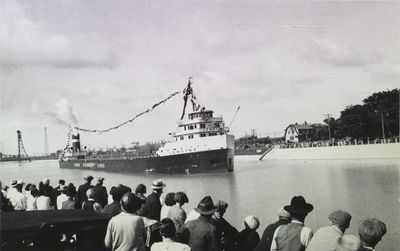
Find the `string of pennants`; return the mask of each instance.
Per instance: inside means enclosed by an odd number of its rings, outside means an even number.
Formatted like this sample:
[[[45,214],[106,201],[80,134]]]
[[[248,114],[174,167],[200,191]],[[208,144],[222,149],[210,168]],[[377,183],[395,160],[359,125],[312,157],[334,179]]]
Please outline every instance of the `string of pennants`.
[[[171,94],[166,98],[156,103],[150,108],[136,115],[130,119],[122,123],[110,128],[102,130],[96,129],[88,129],[77,127],[75,127],[73,128],[79,131],[91,133],[98,133],[100,134],[108,132],[112,130],[115,130],[127,124],[132,122],[143,115],[151,112],[158,106],[165,103],[167,101],[173,97],[182,92],[175,92]]]
[[[69,129],[67,136],[67,143],[65,148],[63,149],[65,150],[69,147],[70,143],[70,141],[72,130],[70,126]]]

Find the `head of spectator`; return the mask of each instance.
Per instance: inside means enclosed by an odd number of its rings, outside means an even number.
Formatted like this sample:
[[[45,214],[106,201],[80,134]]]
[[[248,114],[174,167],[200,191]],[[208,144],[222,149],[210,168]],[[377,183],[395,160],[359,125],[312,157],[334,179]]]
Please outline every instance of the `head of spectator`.
[[[146,186],[144,184],[141,184],[137,185],[137,186],[135,190],[135,194],[140,198],[143,200],[146,199],[145,195],[147,192]]]
[[[159,228],[160,233],[164,240],[165,239],[171,239],[173,240],[175,238],[176,230],[174,223],[171,219],[167,218],[164,218],[164,219],[160,221]]]
[[[60,186],[65,185],[65,180],[61,179],[60,179],[58,183],[59,185]]]
[[[152,184],[152,186],[153,192],[154,192],[159,195],[161,195],[163,191],[163,187],[164,189],[166,186],[166,185],[161,179],[157,179],[159,180],[155,180]]]
[[[13,187],[14,188],[17,183],[17,179],[16,181],[15,179],[10,182],[11,187]]]
[[[75,197],[77,193],[75,186],[71,183],[70,183],[67,188],[66,194],[68,198],[69,197],[71,199],[75,198]]]
[[[301,222],[305,222],[305,218],[308,214],[310,212],[313,210],[313,205],[309,203],[306,202],[303,196],[294,196],[291,200],[291,204],[284,207],[285,210],[289,212],[292,218],[297,220]]]
[[[103,185],[103,183],[105,179],[104,177],[98,177],[97,182],[97,184],[101,185],[99,186]]]
[[[290,221],[291,219],[291,217],[290,213],[283,208],[280,208],[277,212],[278,218],[281,220],[286,221]]]
[[[136,212],[141,206],[141,202],[139,198],[134,194],[130,192],[126,192],[128,193],[123,194],[122,198],[120,202],[122,211],[127,213],[136,214]]]
[[[186,194],[187,193],[181,192],[177,192],[175,195],[174,199],[177,206],[182,207],[184,204],[189,202],[189,200]]]
[[[66,194],[68,189],[68,186],[64,185],[60,185],[60,187],[58,189],[59,192],[62,193]]]
[[[42,196],[43,195],[45,188],[44,190],[44,185],[42,181],[40,181],[38,187],[39,192]]]
[[[217,209],[215,213],[214,212],[215,217],[219,219],[222,218],[223,218],[224,215],[228,206],[228,203],[224,202],[226,201],[218,200],[215,204],[215,206]]]
[[[22,192],[23,187],[25,183],[24,184],[23,180],[19,179],[15,185],[13,186],[18,192]]]
[[[89,175],[85,175],[83,179],[84,179],[85,183],[90,184],[91,184],[92,179],[93,181],[93,176]]]
[[[35,188],[36,189],[31,190],[30,193],[32,197],[36,198],[40,196],[39,190]]]
[[[386,227],[385,223],[376,218],[370,218],[362,221],[359,227],[359,235],[362,242],[365,247],[367,247],[374,248],[379,242],[385,234],[387,230]]]
[[[164,203],[166,206],[173,206],[175,203],[175,193],[173,192],[170,192],[169,194],[168,192],[165,198]]]
[[[260,224],[258,218],[252,215],[247,216],[244,220],[244,224],[246,229],[249,229],[255,231],[257,230]]]
[[[86,192],[86,195],[88,199],[94,199],[95,193],[94,189],[93,188],[89,188]]]
[[[49,186],[50,184],[50,179],[48,178],[44,178],[43,181],[43,185],[45,186]]]
[[[114,186],[110,189],[110,193],[114,202],[116,202],[120,203],[121,200],[123,195],[128,192],[131,192],[131,190],[130,188],[123,185],[120,185],[116,187]]]
[[[336,226],[344,233],[346,229],[350,226],[350,222],[352,218],[352,217],[348,212],[341,210],[337,210],[329,214],[328,218],[331,222],[333,226],[334,225]]]
[[[206,196],[199,202],[197,208],[193,209],[202,216],[204,216],[208,218],[212,218],[210,217],[216,212],[218,208],[214,206],[213,200],[212,200],[211,196]]]
[[[27,191],[31,191],[31,188],[33,184],[29,183],[25,186],[24,190]]]
[[[172,214],[168,214],[168,216],[174,223],[176,228],[178,229],[178,227],[184,225],[186,220],[187,216],[184,210],[173,210],[173,212]]]
[[[361,241],[357,236],[353,235],[342,235],[338,240],[337,245],[335,251],[359,251],[361,247]]]

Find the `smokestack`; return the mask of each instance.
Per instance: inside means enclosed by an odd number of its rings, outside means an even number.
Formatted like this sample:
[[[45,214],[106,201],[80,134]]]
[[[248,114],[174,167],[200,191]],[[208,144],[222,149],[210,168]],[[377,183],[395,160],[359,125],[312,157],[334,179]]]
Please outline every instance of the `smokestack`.
[[[73,152],[80,152],[81,150],[80,141],[80,137],[79,133],[75,133],[77,134],[72,134],[72,144]]]

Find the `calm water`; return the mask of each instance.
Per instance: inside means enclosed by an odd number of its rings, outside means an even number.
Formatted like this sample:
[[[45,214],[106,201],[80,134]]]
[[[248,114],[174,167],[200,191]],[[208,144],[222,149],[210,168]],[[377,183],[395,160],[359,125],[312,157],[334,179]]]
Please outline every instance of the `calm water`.
[[[266,226],[276,220],[276,212],[279,207],[289,204],[292,196],[297,195],[303,195],[307,201],[314,205],[314,211],[306,218],[306,224],[316,231],[319,227],[329,224],[327,216],[332,210],[341,209],[349,211],[353,216],[352,223],[347,233],[357,234],[358,222],[365,217],[378,217],[387,224],[388,232],[378,246],[376,250],[399,250],[400,244],[400,209],[399,180],[400,160],[387,160],[303,161],[259,161],[251,157],[235,157],[235,169],[233,173],[193,175],[187,176],[165,176],[138,174],[119,174],[103,172],[90,172],[94,177],[101,176],[106,177],[105,184],[108,189],[113,185],[124,184],[135,188],[137,184],[143,183],[150,187],[152,181],[157,178],[162,178],[167,184],[165,192],[185,191],[189,195],[190,202],[184,206],[187,211],[196,206],[199,200],[206,195],[211,195],[214,200],[223,199],[229,203],[226,218],[241,231],[243,227],[243,219],[250,214],[256,215],[260,219],[261,225],[259,231],[260,235]],[[77,185],[82,184],[82,178],[89,171],[79,170],[59,169],[57,161],[34,161],[30,163],[0,162],[0,174],[3,184],[9,185],[10,180],[21,177],[26,183],[31,182],[36,184],[45,177],[50,178],[53,186],[57,185],[58,179],[62,178]]]

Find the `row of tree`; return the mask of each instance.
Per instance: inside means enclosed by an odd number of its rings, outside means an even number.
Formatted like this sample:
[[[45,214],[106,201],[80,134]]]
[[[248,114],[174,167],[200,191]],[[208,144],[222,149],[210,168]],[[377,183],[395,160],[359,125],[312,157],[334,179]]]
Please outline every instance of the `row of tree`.
[[[337,119],[333,118],[325,119],[324,121],[329,127],[321,129],[318,133],[319,138],[324,138],[329,137],[329,128],[332,138],[341,139],[348,137],[359,139],[368,138],[370,139],[395,137],[399,137],[399,100],[400,96],[399,89],[393,89],[372,94],[372,95],[364,99],[362,104],[347,106],[341,113],[340,117]]]

